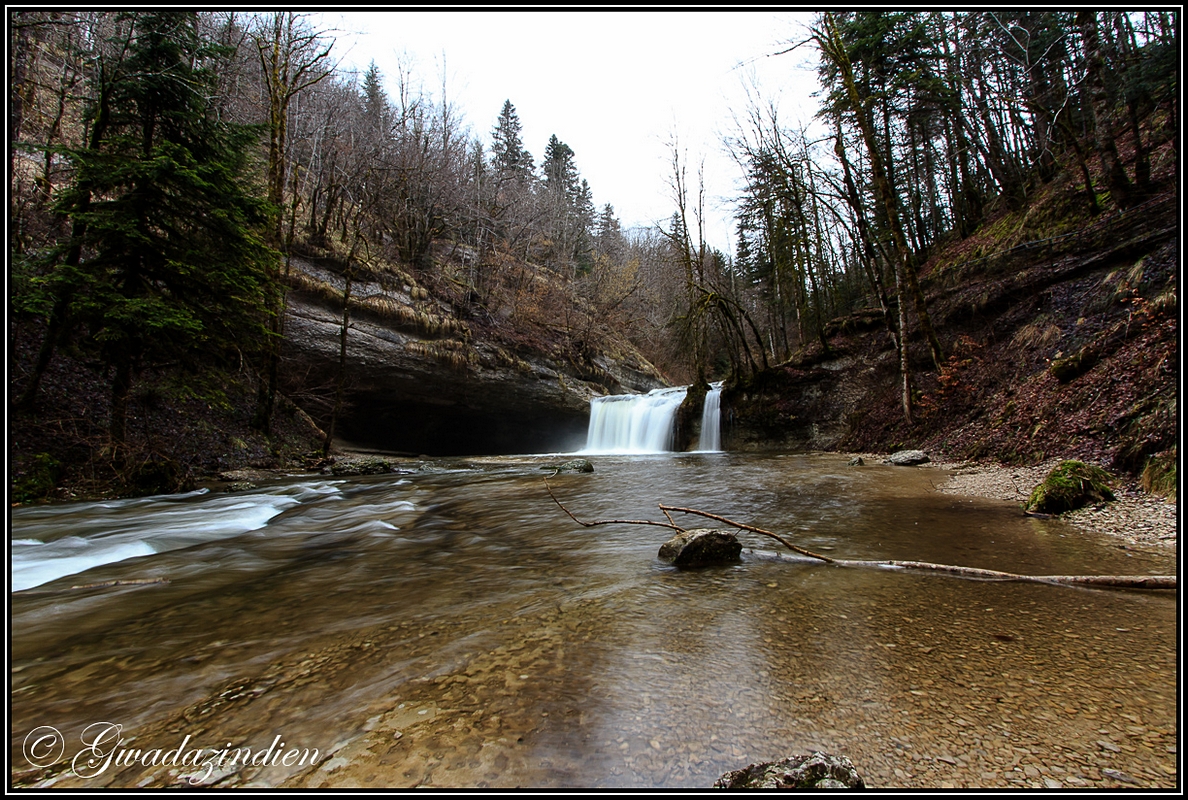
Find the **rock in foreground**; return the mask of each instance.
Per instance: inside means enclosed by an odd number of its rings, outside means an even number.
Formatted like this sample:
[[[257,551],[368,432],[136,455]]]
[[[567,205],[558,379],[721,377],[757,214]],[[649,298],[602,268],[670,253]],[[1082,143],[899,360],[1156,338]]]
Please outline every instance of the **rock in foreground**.
[[[658,554],[661,559],[681,568],[688,568],[735,563],[739,561],[742,546],[733,532],[708,529],[694,529],[677,534],[661,546]]]
[[[813,752],[806,755],[795,755],[782,761],[753,764],[742,769],[727,772],[714,784],[714,788],[801,789],[825,789],[829,788],[860,789],[867,788],[849,758],[821,752]]]

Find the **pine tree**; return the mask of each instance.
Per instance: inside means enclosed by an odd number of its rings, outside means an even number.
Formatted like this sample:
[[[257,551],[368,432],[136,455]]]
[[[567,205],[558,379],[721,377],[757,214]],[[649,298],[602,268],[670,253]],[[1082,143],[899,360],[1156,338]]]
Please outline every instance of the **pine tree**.
[[[73,221],[74,237],[59,248],[47,285],[60,294],[69,281],[69,314],[87,324],[93,344],[112,374],[109,434],[117,457],[124,451],[127,403],[136,372],[143,364],[166,361],[192,364],[201,354],[214,354],[264,337],[265,309],[275,289],[268,275],[276,254],[265,245],[260,232],[265,219],[265,204],[245,192],[248,149],[254,138],[248,131],[213,118],[207,111],[205,93],[214,78],[209,67],[217,54],[200,44],[194,12],[133,13],[126,60],[115,73],[118,77],[103,91],[96,119],[102,122],[102,135],[92,137],[86,148],[66,152],[76,169],[73,183],[60,199],[58,210]]]
[[[574,160],[574,151],[554,134],[550,138],[545,151],[542,169],[545,185],[552,191],[572,204],[576,201],[579,190],[578,173]]]
[[[510,100],[506,99],[492,134],[492,164],[499,176],[501,182],[511,180],[525,185],[532,178],[533,165],[532,156],[524,149],[521,134],[521,124],[515,109]]]
[[[374,135],[381,138],[388,136],[390,132],[390,110],[387,96],[382,85],[382,76],[373,60],[364,76],[362,94],[365,118]]]

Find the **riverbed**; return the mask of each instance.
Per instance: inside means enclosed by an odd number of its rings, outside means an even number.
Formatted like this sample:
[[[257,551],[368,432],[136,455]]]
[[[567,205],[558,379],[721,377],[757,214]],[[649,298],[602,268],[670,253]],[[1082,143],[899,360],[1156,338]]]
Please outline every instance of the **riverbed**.
[[[655,558],[667,531],[643,526],[579,527],[551,502],[542,468],[564,456],[409,461],[406,474],[349,479],[297,476],[252,491],[15,509],[12,513],[13,580],[27,587],[11,595],[12,780],[23,786],[169,786],[708,787],[724,771],[817,748],[849,756],[871,787],[1173,787],[1177,785],[1177,613],[1175,593],[1094,590],[781,562],[746,555],[739,565],[681,572]],[[839,558],[919,560],[1031,574],[1175,574],[1175,553],[1122,551],[1107,537],[1078,535],[1065,522],[1024,517],[1016,503],[940,493],[936,468],[848,467],[845,456],[706,454],[592,457],[594,474],[558,474],[549,480],[558,497],[580,518],[662,518],[656,503],[696,507],[785,534],[804,547]],[[748,546],[770,550],[770,540],[743,537]]]

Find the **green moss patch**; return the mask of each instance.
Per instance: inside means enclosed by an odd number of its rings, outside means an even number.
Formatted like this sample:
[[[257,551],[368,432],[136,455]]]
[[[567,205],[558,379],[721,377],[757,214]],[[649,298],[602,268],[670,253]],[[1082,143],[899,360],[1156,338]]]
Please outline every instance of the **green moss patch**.
[[[45,499],[58,484],[63,471],[61,463],[47,453],[38,453],[24,465],[24,470],[19,470],[13,481],[13,496],[16,501],[24,503]]]
[[[1027,510],[1048,514],[1057,514],[1081,508],[1090,504],[1114,500],[1114,496],[1111,490],[1112,476],[1101,468],[1073,460],[1066,460],[1053,469],[1041,484],[1035,487],[1027,502]]]

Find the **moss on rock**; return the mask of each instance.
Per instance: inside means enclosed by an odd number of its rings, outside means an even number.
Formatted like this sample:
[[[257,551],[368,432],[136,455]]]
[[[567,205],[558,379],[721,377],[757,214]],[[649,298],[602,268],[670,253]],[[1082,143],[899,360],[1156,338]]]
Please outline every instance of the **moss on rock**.
[[[1102,468],[1072,460],[1062,462],[1050,472],[1043,482],[1034,488],[1027,502],[1026,510],[1048,514],[1057,514],[1081,508],[1092,503],[1112,501],[1114,496],[1111,490],[1112,476]]]

